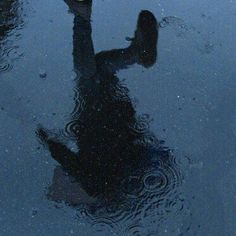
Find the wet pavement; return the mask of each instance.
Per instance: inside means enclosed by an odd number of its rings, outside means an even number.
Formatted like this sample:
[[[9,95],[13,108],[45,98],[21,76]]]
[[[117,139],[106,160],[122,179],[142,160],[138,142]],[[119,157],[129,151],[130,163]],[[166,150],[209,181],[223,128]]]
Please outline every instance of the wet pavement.
[[[235,106],[236,92],[235,69],[236,53],[235,39],[236,1],[142,1],[94,1],[92,5],[76,5],[72,0],[62,1],[47,1],[1,0],[0,5],[0,181],[0,235],[133,235],[137,236],[172,235],[236,235],[235,217],[236,211],[236,145],[236,111]]]

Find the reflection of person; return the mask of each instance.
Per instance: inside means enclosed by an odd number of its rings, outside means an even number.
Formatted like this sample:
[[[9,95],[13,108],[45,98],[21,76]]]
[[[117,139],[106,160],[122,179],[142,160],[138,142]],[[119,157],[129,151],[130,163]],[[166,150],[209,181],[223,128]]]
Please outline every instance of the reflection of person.
[[[75,16],[74,21],[73,49],[74,69],[77,75],[75,101],[75,107],[71,116],[71,120],[66,127],[65,132],[67,136],[75,141],[79,149],[77,153],[68,148],[67,146],[55,138],[51,137],[50,133],[41,127],[37,131],[37,135],[50,151],[52,156],[62,167],[64,171],[77,180],[83,189],[79,192],[84,196],[99,197],[103,196],[104,199],[116,199],[121,196],[121,183],[135,172],[140,171],[148,164],[148,156],[151,150],[155,150],[156,155],[164,157],[168,156],[169,152],[165,149],[161,147],[160,143],[147,129],[147,121],[138,117],[128,95],[128,89],[124,87],[115,75],[117,71],[135,63],[138,63],[146,67],[150,67],[155,63],[157,53],[158,25],[156,20],[152,13],[148,11],[143,11],[139,14],[136,31],[133,39],[129,47],[122,49],[116,49],[109,51],[103,51],[97,54],[94,53],[93,45],[91,35],[90,12],[91,14],[91,2],[87,4],[83,4],[82,14],[80,14],[82,2],[77,5],[72,0],[66,0]],[[66,194],[62,192],[56,194],[56,189],[64,177],[69,179],[68,175],[60,174],[60,170],[55,168],[53,184],[50,189],[51,198],[55,200],[62,200],[67,201],[72,204],[77,202],[64,199]]]

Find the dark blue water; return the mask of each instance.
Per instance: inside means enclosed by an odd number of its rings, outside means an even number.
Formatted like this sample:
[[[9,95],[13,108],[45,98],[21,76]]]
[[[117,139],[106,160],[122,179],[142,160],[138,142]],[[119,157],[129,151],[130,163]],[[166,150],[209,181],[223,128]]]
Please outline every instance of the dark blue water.
[[[236,159],[236,117],[235,102],[236,96],[235,39],[236,1],[230,1],[126,1],[95,1],[91,4],[76,4],[73,0],[61,1],[48,1],[0,0],[0,211],[0,235],[125,235],[145,236],[168,235],[223,235],[236,235],[235,215],[236,211]]]

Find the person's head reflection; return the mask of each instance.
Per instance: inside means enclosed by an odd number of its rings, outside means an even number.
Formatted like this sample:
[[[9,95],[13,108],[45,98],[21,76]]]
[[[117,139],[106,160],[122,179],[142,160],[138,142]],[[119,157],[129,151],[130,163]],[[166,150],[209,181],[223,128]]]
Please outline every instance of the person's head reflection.
[[[74,67],[77,77],[75,92],[75,107],[71,115],[71,121],[67,124],[65,131],[67,138],[73,139],[78,147],[78,152],[74,152],[64,144],[51,137],[45,129],[41,128],[37,131],[40,138],[48,147],[52,156],[63,167],[55,169],[53,183],[49,190],[48,197],[53,200],[62,200],[72,205],[78,204],[89,199],[87,195],[110,202],[117,201],[124,196],[123,192],[136,191],[138,177],[150,163],[153,156],[156,161],[163,159],[167,160],[170,155],[168,150],[162,147],[161,143],[148,129],[148,122],[145,116],[139,118],[129,96],[129,91],[119,80],[116,75],[117,71],[137,63],[145,67],[150,67],[155,63],[157,54],[158,24],[153,14],[148,11],[141,11],[138,18],[136,31],[129,47],[121,49],[116,49],[95,54],[91,36],[90,12],[91,4],[85,4],[71,5],[71,1],[67,1],[75,15],[73,31],[73,53]],[[70,178],[75,179],[74,183],[62,185],[62,179],[70,182]],[[132,184],[129,183],[131,176],[138,176],[133,179]],[[68,188],[75,188],[69,192]],[[64,170],[68,175],[63,174]]]

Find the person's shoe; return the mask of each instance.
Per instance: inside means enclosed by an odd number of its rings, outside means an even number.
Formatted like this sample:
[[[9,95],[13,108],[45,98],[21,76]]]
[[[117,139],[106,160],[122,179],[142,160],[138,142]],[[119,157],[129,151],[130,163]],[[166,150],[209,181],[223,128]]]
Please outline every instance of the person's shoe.
[[[91,12],[92,4],[92,0],[64,0],[65,2],[68,6],[70,10],[70,12],[74,14],[74,15],[78,15],[84,19],[88,21],[90,21]]]
[[[137,27],[136,29],[134,38],[132,40],[131,47],[135,50],[138,55],[138,64],[140,64],[144,66],[145,67],[150,67],[156,62],[157,52],[157,51],[158,29],[159,25],[155,17],[150,11],[144,10],[142,11],[141,11],[138,18]]]

